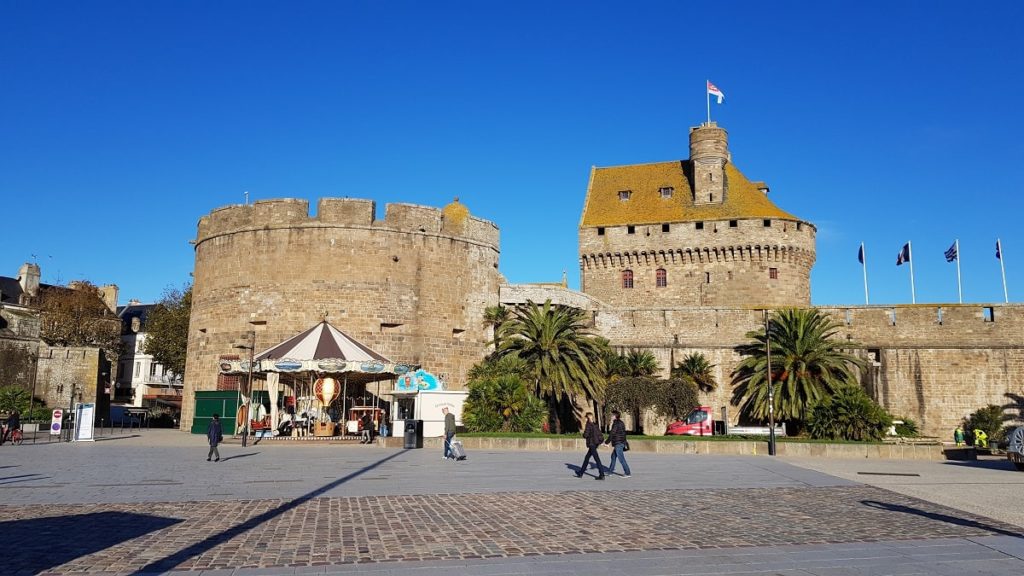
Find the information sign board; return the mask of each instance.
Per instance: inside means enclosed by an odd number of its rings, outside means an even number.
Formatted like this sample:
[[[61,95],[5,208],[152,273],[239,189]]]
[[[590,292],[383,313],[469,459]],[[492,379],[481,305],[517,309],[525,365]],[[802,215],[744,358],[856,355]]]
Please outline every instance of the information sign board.
[[[62,422],[63,416],[63,411],[60,409],[56,409],[52,411],[52,419],[50,429],[50,435],[60,435],[61,431]]]
[[[76,405],[75,418],[74,441],[94,441],[94,427],[95,403],[80,403]]]

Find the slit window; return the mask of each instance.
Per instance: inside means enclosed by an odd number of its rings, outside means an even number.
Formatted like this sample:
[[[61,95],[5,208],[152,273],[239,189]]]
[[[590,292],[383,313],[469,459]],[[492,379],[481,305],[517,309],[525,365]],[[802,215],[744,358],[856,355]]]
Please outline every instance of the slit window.
[[[674,187],[661,187],[659,189],[660,197],[666,199],[671,198],[674,192]]]
[[[706,284],[710,284],[711,282],[711,276],[710,272],[706,272],[705,275],[705,282]]]
[[[656,270],[656,287],[667,287],[667,273],[665,269],[661,268]]]
[[[661,225],[661,232],[666,233],[670,232],[670,224],[665,223]]]
[[[995,319],[994,314],[994,307],[983,307],[983,320],[986,322],[994,322]]]
[[[796,225],[796,230],[799,231],[802,229],[802,226],[800,222],[797,222]]]
[[[738,221],[736,220],[730,220],[729,222],[729,226],[730,228],[734,228],[738,227]]]
[[[618,196],[619,200],[624,202],[630,200],[630,199],[632,192],[629,190],[623,190],[618,192]]]
[[[624,270],[622,273],[622,287],[625,289],[633,289],[633,274],[632,270]]]
[[[603,227],[598,227],[597,230],[597,235],[600,236],[604,236],[605,234],[605,228]]]
[[[776,268],[769,268],[769,278],[773,280],[779,279],[778,278],[778,269]]]

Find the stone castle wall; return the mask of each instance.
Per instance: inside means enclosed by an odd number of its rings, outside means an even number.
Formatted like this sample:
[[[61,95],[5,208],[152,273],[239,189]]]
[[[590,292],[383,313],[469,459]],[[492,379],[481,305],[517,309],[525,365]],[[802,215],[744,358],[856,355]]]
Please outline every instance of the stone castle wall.
[[[286,199],[218,209],[198,221],[193,296],[184,397],[193,399],[195,390],[215,390],[220,355],[239,353],[231,345],[245,339],[249,330],[256,330],[256,348],[260,351],[314,325],[324,316],[338,328],[394,361],[420,364],[432,372],[448,376],[449,386],[462,388],[465,372],[485,354],[488,337],[482,318],[485,307],[498,302],[499,229],[491,222],[456,213],[446,218],[440,209],[406,204],[388,204],[384,220],[375,220],[375,202],[355,199],[320,199],[316,216],[310,216],[307,201]],[[187,430],[191,425],[193,405],[184,403],[181,424]]]
[[[667,232],[658,224],[632,226],[634,232],[630,234],[627,226],[579,228],[581,290],[613,307],[653,306],[660,307],[705,306],[807,306],[810,302],[810,270],[815,260],[815,228],[806,222],[783,219],[743,219],[715,221],[671,223]],[[628,269],[633,272],[633,288],[623,288],[622,273]],[[665,269],[667,286],[656,286],[657,269]]]
[[[1024,304],[967,304],[963,305],[926,305],[819,307],[841,325],[837,336],[850,342],[853,351],[867,359],[870,365],[863,381],[869,393],[894,415],[914,418],[924,434],[945,437],[963,417],[988,404],[1008,404],[1007,393],[1024,394]],[[738,409],[729,404],[731,396],[731,374],[741,359],[734,347],[749,341],[745,334],[763,327],[762,311],[751,308],[688,308],[684,309],[607,309],[594,312],[595,330],[623,350],[634,348],[650,350],[657,358],[666,377],[670,367],[691,352],[702,352],[715,367],[714,371],[719,387],[703,399],[717,412],[726,405],[735,424]]]

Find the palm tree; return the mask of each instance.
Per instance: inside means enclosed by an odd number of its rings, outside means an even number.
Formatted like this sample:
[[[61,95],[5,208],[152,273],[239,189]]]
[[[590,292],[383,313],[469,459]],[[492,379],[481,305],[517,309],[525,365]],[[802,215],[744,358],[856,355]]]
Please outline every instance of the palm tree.
[[[530,301],[514,310],[513,318],[506,324],[500,348],[496,352],[500,357],[515,353],[530,366],[537,396],[547,400],[555,421],[556,433],[561,433],[561,420],[558,407],[563,401],[582,394],[592,401],[602,398],[604,386],[603,346],[598,338],[591,334],[584,322],[585,314],[580,310],[553,305],[549,299],[542,306]]]
[[[703,354],[698,352],[694,352],[684,357],[671,371],[672,378],[677,378],[693,382],[698,388],[702,392],[708,393],[714,391],[717,385],[715,378],[712,372],[715,365],[711,364]]]
[[[850,343],[837,341],[835,337],[840,327],[826,314],[814,309],[788,309],[776,312],[768,323],[770,338],[772,380],[775,386],[774,403],[776,419],[803,422],[809,406],[830,396],[844,384],[859,385],[854,368],[864,368],[863,360],[845,352],[840,348],[856,346]],[[766,345],[766,332],[762,329],[747,334],[754,342],[737,347],[737,351],[744,357],[733,373],[733,385],[732,405],[740,405],[741,414],[755,420],[763,421],[769,418],[768,403]]]

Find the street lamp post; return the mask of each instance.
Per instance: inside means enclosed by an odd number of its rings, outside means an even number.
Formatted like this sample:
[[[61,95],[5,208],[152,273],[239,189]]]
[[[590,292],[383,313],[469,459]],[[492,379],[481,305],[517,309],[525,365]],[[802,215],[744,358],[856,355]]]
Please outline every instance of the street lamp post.
[[[774,387],[772,371],[770,345],[770,329],[769,312],[766,308],[764,311],[764,323],[766,335],[766,354],[767,376],[769,410],[769,455],[776,456],[776,442],[774,412]]]
[[[250,418],[249,409],[252,403],[251,395],[252,391],[251,381],[253,369],[255,342],[255,330],[249,331],[249,340],[248,344],[236,344],[235,348],[249,350],[248,375],[246,383],[247,392],[245,404],[246,408],[242,431],[243,432],[241,441],[242,447],[246,447],[249,429],[249,422]]]

